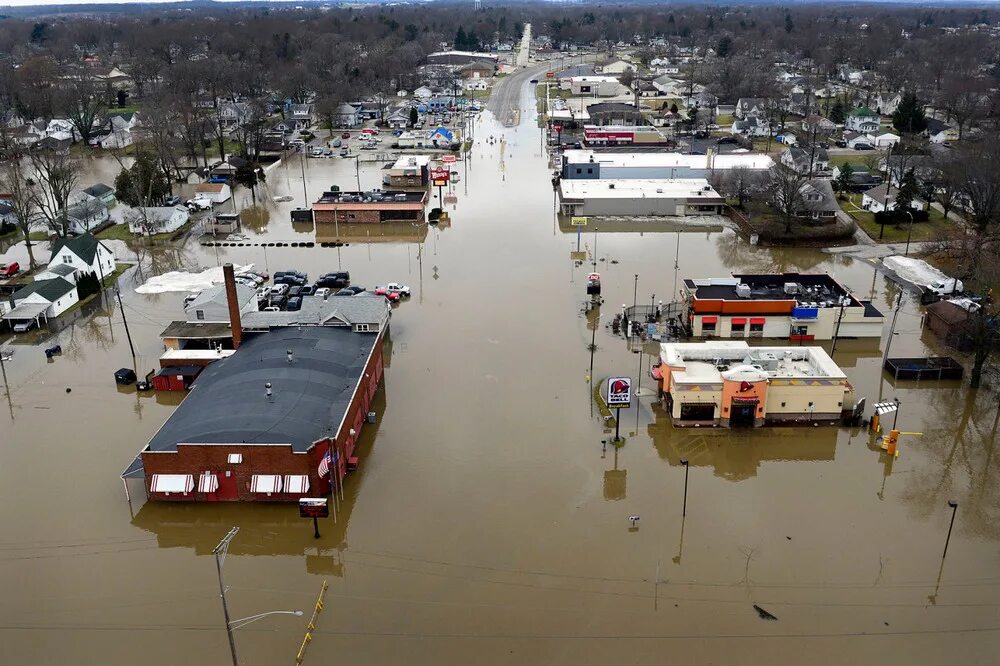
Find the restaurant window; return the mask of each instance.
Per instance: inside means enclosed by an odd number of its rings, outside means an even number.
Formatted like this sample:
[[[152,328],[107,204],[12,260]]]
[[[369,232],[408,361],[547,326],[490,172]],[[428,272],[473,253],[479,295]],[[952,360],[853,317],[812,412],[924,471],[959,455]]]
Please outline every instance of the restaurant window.
[[[751,322],[749,326],[750,326],[749,331],[752,333],[762,333],[764,326],[763,322]]]
[[[717,323],[715,318],[705,318],[702,323],[702,333],[715,333]]]
[[[732,323],[731,330],[733,334],[737,334],[741,335],[745,332],[745,328],[746,324],[745,321],[738,321],[734,320]]]

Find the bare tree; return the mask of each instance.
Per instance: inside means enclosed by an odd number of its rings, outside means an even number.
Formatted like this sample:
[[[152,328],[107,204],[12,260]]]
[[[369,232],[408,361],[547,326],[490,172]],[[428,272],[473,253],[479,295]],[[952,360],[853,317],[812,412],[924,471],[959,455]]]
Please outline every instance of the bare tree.
[[[22,155],[17,152],[8,152],[5,148],[5,153],[9,156],[0,173],[0,186],[7,196],[6,200],[12,211],[15,218],[15,223],[23,236],[31,270],[36,267],[36,261],[34,257],[31,236],[31,232],[38,222],[39,218],[36,201],[37,182],[29,175],[24,172],[25,160]]]
[[[785,225],[785,233],[791,233],[794,220],[803,207],[804,201],[802,189],[809,179],[804,175],[781,164],[777,164],[770,169],[767,188],[770,204],[780,215]]]
[[[106,108],[106,101],[101,93],[97,84],[88,80],[81,80],[65,89],[61,97],[61,104],[68,118],[84,144],[88,144],[95,132],[95,125]]]
[[[70,195],[77,185],[79,173],[79,164],[68,155],[52,151],[30,151],[28,155],[30,165],[35,174],[35,178],[38,185],[34,190],[34,203],[39,214],[51,230],[66,238],[69,234],[68,203]]]

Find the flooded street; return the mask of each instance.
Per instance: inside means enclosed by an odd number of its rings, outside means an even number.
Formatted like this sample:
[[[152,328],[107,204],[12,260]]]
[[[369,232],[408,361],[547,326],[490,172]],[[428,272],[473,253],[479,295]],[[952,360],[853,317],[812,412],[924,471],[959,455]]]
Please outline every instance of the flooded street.
[[[627,227],[628,232],[585,228],[580,248],[596,256],[606,298],[598,320],[582,313],[590,260],[575,265],[576,233],[558,224],[547,161],[526,83],[517,127],[504,127],[486,112],[477,120],[475,144],[454,188],[450,228],[340,226],[345,248],[201,247],[193,237],[181,248],[149,251],[119,282],[141,374],[157,365],[162,328],[182,314],[182,293],[138,294],[133,290],[152,274],[230,262],[274,270],[350,270],[353,282],[370,288],[394,279],[411,286],[414,297],[394,308],[385,384],[376,396],[377,426],[363,430],[359,470],[347,478],[344,513],[323,523],[319,540],[294,505],[144,504],[141,484],[133,484],[130,509],[119,475],[177,405],[180,393],[142,394],[115,386],[113,372],[132,362],[118,304],[97,305],[52,338],[11,345],[9,404],[0,404],[1,561],[0,639],[6,664],[223,664],[229,659],[212,549],[233,525],[241,527],[224,566],[232,617],[302,608],[306,617],[270,616],[235,633],[242,664],[293,663],[323,578],[331,585],[304,663],[392,664],[663,663],[667,655],[685,663],[995,663],[1000,644],[1000,464],[994,454],[1000,421],[996,393],[947,382],[895,382],[880,373],[882,346],[875,341],[841,340],[834,355],[861,398],[900,399],[899,429],[924,434],[902,438],[900,459],[886,465],[865,428],[769,428],[752,431],[674,429],[650,392],[653,344],[638,355],[606,326],[623,304],[644,303],[669,300],[683,277],[722,277],[734,272],[826,271],[891,316],[899,289],[865,263],[815,250],[755,248],[728,228]],[[302,169],[310,202],[330,187],[379,186],[381,163],[295,158],[267,173],[265,211],[249,223],[250,242],[328,241],[337,237],[332,225],[292,226],[288,213],[303,202]],[[594,382],[615,374],[641,378],[640,406],[622,414],[623,447],[616,451],[591,400]],[[896,326],[892,355],[930,354],[916,295],[906,293]],[[960,504],[946,559],[941,557],[951,515],[947,500]],[[686,518],[681,515],[686,473],[680,459],[690,460]],[[47,362],[41,348],[59,343],[64,354]],[[762,620],[754,604],[778,618]],[[588,348],[596,324],[594,358]]]

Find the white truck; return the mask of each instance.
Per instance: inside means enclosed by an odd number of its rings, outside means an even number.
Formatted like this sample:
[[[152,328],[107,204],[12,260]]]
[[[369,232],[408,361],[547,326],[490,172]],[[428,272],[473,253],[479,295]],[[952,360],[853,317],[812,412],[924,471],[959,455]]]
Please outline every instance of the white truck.
[[[922,260],[904,256],[895,255],[883,258],[883,264],[902,281],[909,283],[921,290],[923,302],[928,303],[947,297],[961,294],[964,289],[964,284],[960,279],[949,276]]]
[[[379,295],[396,294],[405,297],[410,297],[411,293],[410,287],[396,282],[390,282],[383,286],[377,286],[375,289],[375,293]]]

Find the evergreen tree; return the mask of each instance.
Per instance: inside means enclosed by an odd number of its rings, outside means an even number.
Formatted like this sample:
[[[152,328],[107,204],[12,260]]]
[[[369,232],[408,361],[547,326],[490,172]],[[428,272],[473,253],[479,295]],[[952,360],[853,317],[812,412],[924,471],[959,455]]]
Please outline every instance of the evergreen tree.
[[[786,33],[792,32],[794,28],[794,25],[790,14],[785,14],[784,26]]]
[[[409,114],[409,124],[411,127],[417,124],[419,120],[419,115],[417,109],[411,106]]]
[[[894,212],[901,217],[905,212],[910,210],[913,201],[919,193],[919,185],[915,177],[913,169],[909,169],[903,177],[897,192],[895,200]]]
[[[454,46],[456,50],[464,50],[468,39],[463,27],[459,27],[454,40]]]
[[[840,170],[834,185],[838,192],[848,192],[851,187],[851,181],[853,174],[853,167],[849,164],[844,164]]]
[[[726,58],[731,54],[732,44],[732,40],[727,34],[719,40],[716,50],[717,56],[721,58]]]
[[[892,116],[893,122],[893,126],[897,131],[913,134],[919,133],[925,130],[927,126],[926,117],[922,105],[913,92],[905,92],[902,97],[896,111]]]
[[[128,205],[134,207],[154,205],[170,195],[170,182],[159,167],[154,156],[147,152],[139,152],[132,166],[122,170],[115,179],[116,198]]]
[[[829,112],[829,118],[832,122],[840,124],[846,121],[847,108],[843,100],[838,97]]]

